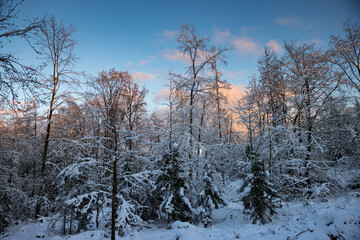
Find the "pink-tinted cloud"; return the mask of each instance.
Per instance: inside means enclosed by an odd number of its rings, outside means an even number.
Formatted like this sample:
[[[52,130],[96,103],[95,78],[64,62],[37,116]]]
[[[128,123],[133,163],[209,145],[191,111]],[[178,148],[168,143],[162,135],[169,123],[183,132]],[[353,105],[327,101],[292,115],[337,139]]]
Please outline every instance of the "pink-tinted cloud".
[[[163,55],[165,58],[174,61],[180,61],[185,63],[189,63],[190,59],[190,57],[182,52],[176,50],[168,49],[167,49]]]
[[[277,53],[282,53],[283,51],[283,49],[280,43],[276,40],[271,40],[267,42],[266,45],[268,47],[272,50]]]
[[[237,100],[241,98],[245,95],[245,85],[240,84],[240,85],[231,84],[230,89],[226,90],[225,89],[225,94],[227,97],[229,101],[229,103],[235,102]]]
[[[156,103],[160,103],[164,101],[169,95],[169,89],[161,89],[160,92],[156,93],[153,99],[153,102]]]
[[[177,36],[178,32],[179,31],[174,31],[166,29],[163,31],[163,35],[168,38],[175,38]]]
[[[262,50],[259,44],[254,41],[250,38],[244,37],[238,37],[232,41],[232,44],[236,50],[240,53],[256,53]]]
[[[243,97],[245,94],[245,85],[240,84],[238,85],[234,84],[230,84],[230,89],[223,89],[221,90],[224,95],[228,98],[229,102],[229,103],[234,102],[239,99]],[[160,91],[154,94],[153,101],[155,103],[160,103],[167,99],[167,98],[169,95],[169,89],[161,89]]]
[[[225,95],[228,99],[228,107],[232,108],[237,101],[245,96],[245,85],[239,85],[231,84],[231,88],[224,91]],[[244,131],[245,129],[243,125],[239,125],[235,124],[233,126],[235,131]],[[233,119],[235,119],[239,116],[233,112],[229,111],[228,113],[232,115]]]
[[[133,72],[132,74],[131,72],[131,75],[135,81],[141,82],[148,81],[155,79],[155,75],[154,75],[150,73],[137,72]]]
[[[238,80],[246,74],[246,71],[244,70],[232,71],[228,71],[224,70],[221,72],[223,72],[225,79],[232,80],[236,80],[236,79]]]
[[[225,42],[231,37],[231,33],[229,29],[227,27],[225,30],[221,31],[221,30],[216,28],[213,36],[214,42],[221,43]]]
[[[299,21],[301,20],[295,17],[285,17],[281,16],[274,20],[275,23],[281,26],[288,25],[299,25],[301,21]]]
[[[150,56],[149,58],[142,60],[139,61],[138,64],[139,67],[143,67],[144,66],[156,58],[154,56]]]

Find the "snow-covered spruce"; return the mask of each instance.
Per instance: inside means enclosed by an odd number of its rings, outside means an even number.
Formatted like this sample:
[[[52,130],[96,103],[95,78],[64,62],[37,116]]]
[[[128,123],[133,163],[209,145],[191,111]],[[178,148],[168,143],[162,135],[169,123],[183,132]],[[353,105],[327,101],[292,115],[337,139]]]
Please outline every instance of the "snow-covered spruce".
[[[214,184],[209,165],[206,165],[203,178],[201,182],[202,188],[199,195],[196,203],[197,211],[198,217],[197,215],[198,222],[203,222],[205,226],[211,226],[212,222],[212,210],[215,209],[226,206],[226,204],[220,195],[220,192]]]
[[[185,221],[191,221],[196,216],[196,212],[186,195],[187,193],[187,188],[184,177],[182,175],[183,170],[181,168],[179,162],[179,152],[175,149],[169,153],[168,153],[163,156],[163,165],[161,173],[158,178],[156,182],[156,190],[154,191],[156,204],[158,207],[158,217],[165,220],[169,222],[178,221],[176,220]]]
[[[268,177],[264,169],[264,163],[258,157],[255,153],[250,150],[248,154],[249,158],[252,162],[251,169],[251,174],[249,174],[243,185],[239,190],[240,193],[245,191],[245,195],[241,199],[244,205],[244,213],[249,212],[251,216],[250,218],[252,223],[255,224],[259,222],[263,224],[273,221],[270,216],[275,214],[274,205],[272,201],[276,194],[275,190],[271,186],[273,185],[268,181]]]
[[[12,209],[11,206],[11,202],[9,192],[9,190],[3,187],[1,187],[0,190],[0,232],[1,234],[10,223],[11,221],[11,217],[10,219]]]

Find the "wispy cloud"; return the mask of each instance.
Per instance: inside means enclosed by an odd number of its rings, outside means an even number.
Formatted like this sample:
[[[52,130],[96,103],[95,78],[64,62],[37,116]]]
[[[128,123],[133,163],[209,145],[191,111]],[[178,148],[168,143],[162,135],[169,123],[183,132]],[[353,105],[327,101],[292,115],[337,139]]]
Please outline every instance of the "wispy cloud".
[[[163,35],[168,38],[175,38],[177,36],[178,32],[179,31],[174,31],[166,29],[163,31]]]
[[[160,92],[155,93],[154,97],[152,101],[155,103],[160,103],[164,101],[169,95],[169,90],[167,89],[161,89]]]
[[[223,31],[217,28],[216,28],[213,35],[214,42],[221,43],[226,42],[231,36],[231,31],[227,28],[223,30]]]
[[[244,37],[237,37],[239,38],[235,38],[232,42],[233,47],[240,53],[256,53],[260,51],[261,49],[260,45],[254,41],[250,38]]]
[[[221,72],[223,72],[225,79],[231,80],[235,80],[240,78],[244,76],[246,73],[246,71],[245,70],[229,71],[224,70]]]
[[[280,16],[274,20],[275,23],[281,26],[288,25],[299,25],[301,23],[300,19],[299,19],[295,17],[286,17]]]
[[[144,66],[156,58],[154,56],[150,56],[149,58],[142,60],[139,61],[138,64],[139,67],[143,67]]]
[[[174,61],[179,61],[185,63],[189,63],[190,59],[190,57],[182,52],[177,50],[170,49],[166,49],[164,54],[163,55],[166,59]]]
[[[316,38],[312,40],[311,43],[313,43],[319,45],[323,44],[323,41],[319,39]]]
[[[314,28],[316,25],[317,27],[319,23],[317,22],[305,22],[302,20],[296,17],[286,17],[280,16],[274,20],[274,23],[280,26],[294,26],[299,27],[306,30]]]
[[[282,53],[283,51],[283,49],[280,43],[276,40],[271,40],[267,42],[266,45],[268,47],[272,50],[277,53]]]
[[[247,35],[250,31],[255,30],[256,30],[261,27],[257,26],[242,26],[240,29],[240,30],[243,35]]]
[[[131,75],[135,81],[141,82],[148,81],[155,79],[155,75],[154,75],[150,73],[136,72],[132,72]]]
[[[133,65],[135,65],[131,62],[126,62],[125,64],[127,69],[129,69],[133,68]]]

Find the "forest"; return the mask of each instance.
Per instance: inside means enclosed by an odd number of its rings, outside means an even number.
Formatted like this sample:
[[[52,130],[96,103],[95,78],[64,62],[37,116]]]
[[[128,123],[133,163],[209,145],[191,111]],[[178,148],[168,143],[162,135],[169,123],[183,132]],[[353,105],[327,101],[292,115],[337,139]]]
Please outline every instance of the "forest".
[[[22,1],[1,1],[3,5],[0,23],[0,164],[0,232],[6,234],[7,228],[20,221],[47,221],[50,231],[62,235],[71,235],[94,229],[104,229],[110,234],[106,237],[113,240],[156,225],[165,227],[179,221],[211,228],[215,224],[213,212],[230,204],[225,187],[237,182],[235,194],[231,196],[232,201],[243,205],[243,213],[251,224],[265,226],[277,218],[282,206],[299,200],[305,206],[317,202],[328,202],[335,196],[342,196],[360,190],[360,25],[350,20],[343,23],[343,34],[339,36],[331,35],[326,49],[318,48],[316,44],[290,40],[284,42],[284,52],[279,54],[266,47],[258,61],[258,69],[236,101],[229,101],[227,93],[231,86],[220,69],[227,63],[227,54],[234,49],[230,46],[216,46],[192,24],[181,25],[176,38],[178,49],[188,60],[186,69],[182,72],[168,71],[166,113],[149,112],[145,100],[148,90],[135,81],[126,69],[104,69],[94,76],[74,71],[77,59],[73,52],[79,44],[73,37],[76,27],[64,23],[53,16],[29,20],[24,26],[13,23]],[[6,49],[6,42],[14,38],[24,38],[42,60],[40,66],[28,66]],[[331,239],[348,239],[339,231],[328,235]]]

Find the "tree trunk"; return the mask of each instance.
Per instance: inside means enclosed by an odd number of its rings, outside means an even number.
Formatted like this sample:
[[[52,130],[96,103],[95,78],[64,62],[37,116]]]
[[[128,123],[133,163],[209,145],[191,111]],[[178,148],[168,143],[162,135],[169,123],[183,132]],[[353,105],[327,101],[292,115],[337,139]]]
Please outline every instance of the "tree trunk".
[[[219,75],[217,69],[217,65],[216,58],[214,58],[214,68],[215,72],[216,90],[216,95],[217,113],[218,123],[219,139],[221,143],[222,141],[221,122],[221,113],[220,100],[220,96]]]
[[[99,221],[100,207],[98,201],[99,203],[99,195],[98,193],[96,208],[96,226],[97,230],[99,227]]]
[[[194,91],[192,87],[190,94],[190,104],[189,121],[189,136],[190,134],[189,145],[190,149],[189,154],[189,159],[193,158],[192,157],[193,145],[192,141],[193,131],[193,113],[194,95]],[[195,82],[194,80],[193,87],[194,87]]]
[[[198,143],[202,142],[201,141],[202,128],[204,123],[204,118],[206,106],[206,99],[203,103],[202,113],[201,115],[200,122],[200,126],[198,134]],[[201,151],[200,147],[198,147],[198,155],[200,155]]]
[[[116,199],[117,191],[117,145],[117,133],[115,123],[113,123],[113,131],[114,143],[113,150],[114,148],[113,163],[113,173],[112,192],[112,204],[111,223],[111,240],[115,240],[115,232],[116,228],[115,224],[116,222],[117,202],[117,197]]]
[[[271,134],[272,134],[270,130],[269,137],[269,160],[268,165],[269,169],[269,173],[271,173],[272,159],[272,143]]]
[[[54,82],[51,99],[50,104],[50,108],[49,112],[47,130],[45,140],[43,153],[42,156],[42,162],[41,173],[42,177],[44,177],[45,167],[47,159],[48,146],[49,142],[51,126],[51,121],[54,109],[54,105],[56,93],[57,85],[58,81],[56,77],[55,76],[53,80]],[[55,66],[54,68],[54,77],[55,75]]]
[[[50,110],[48,121],[47,130],[45,140],[43,152],[42,157],[42,161],[41,174],[44,178],[45,167],[47,159],[48,146],[49,142],[50,133],[51,127],[51,119],[53,110]]]
[[[66,233],[66,207],[64,207],[64,211],[63,215],[64,213],[63,218],[63,235],[67,234]]]
[[[115,224],[116,220],[117,204],[116,200],[117,188],[117,158],[114,154],[113,159],[113,173],[112,192],[112,205],[111,224],[111,240],[115,240],[115,232],[116,228]]]
[[[39,200],[37,200],[35,208],[35,219],[38,219],[40,214],[41,206]]]

